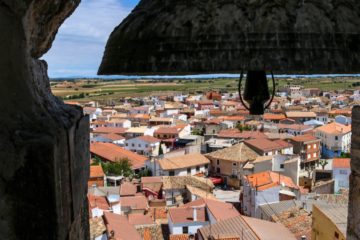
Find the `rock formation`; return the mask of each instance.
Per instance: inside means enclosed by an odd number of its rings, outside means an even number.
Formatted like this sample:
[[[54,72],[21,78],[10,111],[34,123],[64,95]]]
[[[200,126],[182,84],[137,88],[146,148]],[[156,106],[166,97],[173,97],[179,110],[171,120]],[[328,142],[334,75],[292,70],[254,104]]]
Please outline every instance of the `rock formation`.
[[[356,0],[176,0],[142,0],[133,11],[112,33],[106,47],[102,63],[99,70],[99,74],[130,74],[143,73],[152,74],[165,73],[169,74],[188,73],[235,72],[239,73],[241,68],[272,68],[276,73],[340,73],[359,72],[360,60],[360,3]]]
[[[50,47],[59,27],[78,5],[81,0],[0,0],[0,78],[1,82],[0,93],[0,223],[0,239],[89,239],[88,222],[88,212],[86,200],[89,158],[89,119],[83,116],[81,109],[65,105],[51,94],[47,72],[47,64],[39,59]]]

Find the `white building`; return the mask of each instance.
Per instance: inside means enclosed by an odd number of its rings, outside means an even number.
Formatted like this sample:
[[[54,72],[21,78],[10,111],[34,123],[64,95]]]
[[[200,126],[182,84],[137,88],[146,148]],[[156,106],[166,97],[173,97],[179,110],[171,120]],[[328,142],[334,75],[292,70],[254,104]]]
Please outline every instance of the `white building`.
[[[331,158],[335,157],[339,157],[343,153],[349,153],[351,146],[351,125],[343,125],[339,123],[333,122],[334,123],[327,124],[321,127],[315,129],[315,136],[321,140],[321,148],[323,157]]]
[[[149,156],[157,156],[159,151],[159,148],[161,140],[153,137],[151,136],[139,136],[141,137],[132,138],[125,141],[125,149],[142,155]]]
[[[222,202],[216,200],[200,198],[194,201],[188,203],[182,206],[177,208],[173,208],[169,209],[168,216],[168,220],[170,233],[174,235],[179,234],[184,234],[195,235],[198,229],[202,227],[210,224],[214,224],[221,221],[235,217],[240,216],[240,214],[231,204]]]
[[[350,160],[352,159],[348,158],[336,158],[332,161],[333,167],[333,178],[335,181],[334,192],[337,193],[342,189],[349,189],[349,177],[351,173]]]
[[[300,197],[299,187],[293,182],[291,178],[285,176],[271,171],[267,171],[265,172],[257,173],[243,177],[243,192],[241,204],[242,210],[244,214],[251,217],[255,217],[261,219],[259,208],[260,205],[273,203],[278,202],[282,200],[296,199]]]

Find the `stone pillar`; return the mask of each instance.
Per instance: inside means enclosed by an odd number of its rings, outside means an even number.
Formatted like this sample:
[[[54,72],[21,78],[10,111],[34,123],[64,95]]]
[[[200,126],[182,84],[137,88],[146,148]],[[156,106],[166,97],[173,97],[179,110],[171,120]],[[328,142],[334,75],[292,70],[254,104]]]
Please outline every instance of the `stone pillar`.
[[[87,181],[89,174],[89,119],[83,116],[81,108],[67,106],[51,94],[47,70],[47,64],[39,59],[50,47],[57,31],[62,22],[66,19],[79,4],[80,0],[0,0],[0,138],[0,239],[89,239],[87,194]]]
[[[350,186],[349,199],[348,220],[347,231],[347,240],[356,240],[360,239],[360,106],[354,106],[352,114],[352,133],[351,164]]]

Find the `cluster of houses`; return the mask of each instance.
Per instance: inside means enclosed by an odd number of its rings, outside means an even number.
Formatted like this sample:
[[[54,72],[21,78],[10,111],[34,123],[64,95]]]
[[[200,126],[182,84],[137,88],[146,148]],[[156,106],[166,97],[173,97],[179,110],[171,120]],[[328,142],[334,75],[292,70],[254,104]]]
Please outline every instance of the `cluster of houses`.
[[[89,115],[91,129],[90,138],[91,160],[88,197],[91,235],[92,239],[169,239],[173,240],[192,239],[276,239],[280,236],[285,239],[345,239],[350,168],[351,122],[352,107],[360,98],[359,91],[322,92],[318,89],[305,89],[300,86],[286,86],[278,92],[264,116],[252,116],[240,102],[237,93],[208,92],[204,94],[175,94],[171,96],[152,96],[140,98],[123,98],[115,105],[101,105],[96,102],[68,103],[82,105],[85,114]],[[133,175],[127,176],[110,174],[103,169],[102,163],[114,164],[125,159],[129,161]],[[145,169],[148,175],[143,175]]]

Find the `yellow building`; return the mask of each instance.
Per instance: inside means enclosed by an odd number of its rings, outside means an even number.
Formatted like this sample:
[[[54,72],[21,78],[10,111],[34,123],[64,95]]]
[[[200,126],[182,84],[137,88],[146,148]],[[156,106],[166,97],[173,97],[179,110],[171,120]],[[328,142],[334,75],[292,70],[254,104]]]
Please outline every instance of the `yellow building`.
[[[337,204],[338,205],[330,204],[313,204],[312,221],[312,240],[346,240],[347,216],[347,205],[343,205]]]

